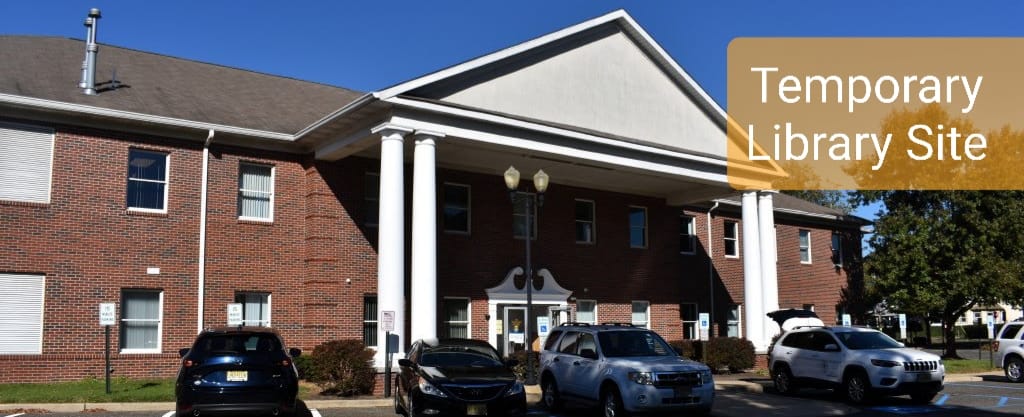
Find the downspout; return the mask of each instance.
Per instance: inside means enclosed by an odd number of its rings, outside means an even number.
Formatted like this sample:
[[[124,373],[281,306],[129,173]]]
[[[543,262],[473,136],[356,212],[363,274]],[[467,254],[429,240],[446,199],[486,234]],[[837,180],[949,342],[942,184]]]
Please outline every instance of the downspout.
[[[209,153],[209,148],[215,135],[215,131],[209,128],[207,137],[204,143],[202,158],[201,189],[200,216],[199,243],[198,268],[198,292],[197,303],[198,307],[197,320],[197,333],[201,332],[204,327],[204,304],[205,282],[205,253],[207,214],[208,163]]]
[[[712,228],[711,220],[712,212],[719,207],[719,202],[715,201],[714,205],[708,209],[706,217],[706,227],[708,236],[707,243],[708,261],[709,265],[708,269],[709,279],[710,304],[709,319],[709,323],[714,323],[715,305],[714,278]],[[711,336],[711,329],[709,329],[709,339]]]

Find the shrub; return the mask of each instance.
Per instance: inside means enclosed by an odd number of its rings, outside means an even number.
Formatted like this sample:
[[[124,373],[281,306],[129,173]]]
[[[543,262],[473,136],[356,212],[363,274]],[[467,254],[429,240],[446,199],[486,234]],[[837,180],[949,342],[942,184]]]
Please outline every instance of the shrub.
[[[360,340],[336,340],[326,342],[315,347],[308,360],[309,365],[306,370],[306,378],[320,387],[325,394],[335,394],[341,396],[347,396],[372,393],[376,372],[372,364],[374,352],[366,348]]]
[[[714,371],[719,371],[726,368],[729,372],[739,372],[753,367],[755,363],[755,353],[753,345],[750,341],[743,339],[728,337],[726,338],[713,338],[708,341],[706,346],[707,350],[707,365]]]
[[[702,354],[703,342],[698,340],[675,340],[667,343],[682,357],[693,360],[702,360]]]
[[[294,364],[297,370],[300,379],[306,379],[312,365],[311,357],[307,354],[302,354],[304,355],[293,358]]]
[[[513,373],[515,374],[518,380],[525,381],[526,377],[527,361],[527,351],[523,350],[514,353],[510,358],[518,361],[518,364],[512,368]],[[539,380],[540,372],[540,363],[539,352],[533,350],[532,354],[534,369],[534,374]]]

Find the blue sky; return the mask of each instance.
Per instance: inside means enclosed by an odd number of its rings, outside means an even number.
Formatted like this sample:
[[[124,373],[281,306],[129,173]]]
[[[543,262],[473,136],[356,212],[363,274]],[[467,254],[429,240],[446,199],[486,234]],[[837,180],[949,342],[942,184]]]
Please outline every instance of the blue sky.
[[[619,8],[626,10],[725,108],[727,45],[735,37],[836,36],[1018,37],[1023,35],[1024,2],[882,1],[833,2],[779,1],[617,1],[595,0],[486,2],[482,1],[398,1],[376,2],[315,1],[158,1],[68,0],[64,1],[1,1],[0,8],[3,18],[0,34],[24,34],[84,38],[83,21],[90,7],[99,7],[104,15],[99,24],[99,42],[367,91],[377,90],[542,35]],[[857,213],[872,219],[878,207],[865,207]]]

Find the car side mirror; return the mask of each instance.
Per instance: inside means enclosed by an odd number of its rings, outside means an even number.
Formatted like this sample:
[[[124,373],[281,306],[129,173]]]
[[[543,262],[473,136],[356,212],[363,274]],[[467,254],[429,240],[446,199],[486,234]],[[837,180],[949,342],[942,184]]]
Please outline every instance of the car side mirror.
[[[408,359],[403,358],[398,360],[398,364],[403,367],[415,368],[416,367],[415,363]]]
[[[190,348],[181,348],[183,349],[179,349],[178,354],[179,352],[179,357],[182,358],[186,356],[190,350]]]
[[[505,363],[507,367],[512,368],[518,365],[519,365],[519,361],[517,359],[511,358],[513,359],[507,359]]]
[[[302,352],[301,349],[297,348],[290,348],[288,351],[290,356],[294,358],[300,356]]]
[[[906,347],[906,345],[905,344],[901,342],[897,342],[899,347],[902,348]]]
[[[581,349],[579,353],[581,357],[582,357],[589,359],[597,359],[597,354],[595,350],[591,349]]]
[[[833,343],[829,343],[831,344],[827,344],[824,346],[824,350],[830,352],[836,352],[840,351],[840,350],[839,346]]]

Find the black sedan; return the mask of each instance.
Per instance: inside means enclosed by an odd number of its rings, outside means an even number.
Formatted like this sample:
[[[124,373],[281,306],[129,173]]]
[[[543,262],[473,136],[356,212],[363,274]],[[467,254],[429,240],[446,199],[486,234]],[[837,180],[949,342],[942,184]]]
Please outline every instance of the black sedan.
[[[523,385],[516,378],[510,367],[516,365],[516,361],[503,362],[495,349],[486,342],[472,339],[447,339],[438,341],[421,340],[414,343],[406,359],[399,359],[400,373],[396,378],[395,397],[395,409],[397,413],[411,417],[434,415],[470,416],[477,415],[521,416],[526,414],[526,399]]]
[[[295,412],[298,387],[298,376],[292,359],[302,353],[297,349],[284,350],[281,337],[271,329],[258,327],[234,327],[201,331],[191,348],[181,349],[182,363],[176,382],[176,410],[178,416],[195,416],[226,412],[251,414],[258,412],[289,415]]]

